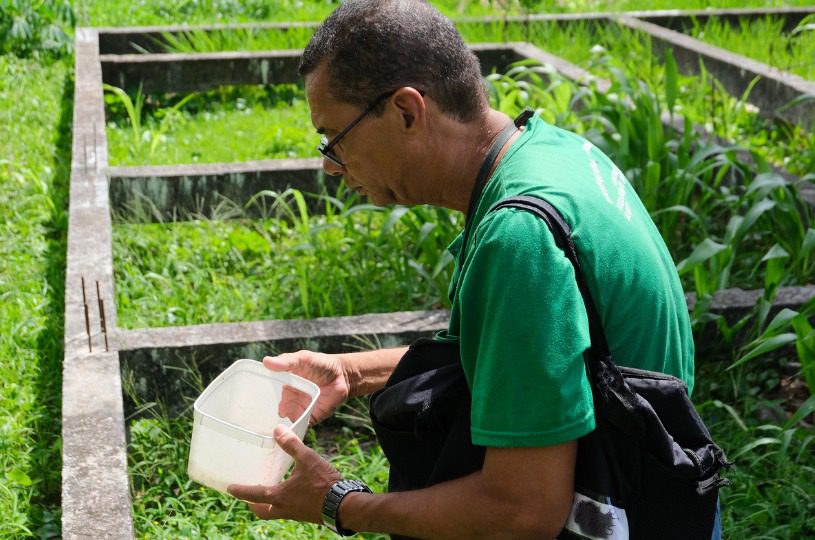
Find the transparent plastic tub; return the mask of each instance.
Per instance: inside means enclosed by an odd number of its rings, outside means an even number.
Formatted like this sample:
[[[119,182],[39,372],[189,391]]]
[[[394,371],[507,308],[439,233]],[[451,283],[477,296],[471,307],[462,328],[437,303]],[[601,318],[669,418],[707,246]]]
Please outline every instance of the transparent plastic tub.
[[[271,371],[255,360],[242,359],[235,362],[210,383],[194,404],[194,423],[188,463],[188,477],[199,483],[225,493],[229,484],[270,485],[278,483],[292,464],[292,458],[278,447],[272,435],[277,424],[287,424],[302,439],[307,429],[312,409],[319,395],[319,388],[313,382],[289,373]],[[285,385],[303,393],[298,395],[295,418],[280,417],[279,408]]]

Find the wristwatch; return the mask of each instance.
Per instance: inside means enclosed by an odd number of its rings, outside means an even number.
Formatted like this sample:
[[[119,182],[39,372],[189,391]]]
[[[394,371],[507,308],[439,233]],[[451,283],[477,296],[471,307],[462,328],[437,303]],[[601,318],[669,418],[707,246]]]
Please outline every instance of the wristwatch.
[[[339,535],[344,536],[351,536],[357,532],[342,527],[339,519],[338,512],[339,506],[342,500],[348,493],[355,492],[359,492],[372,493],[369,487],[362,482],[354,480],[341,480],[333,484],[326,495],[323,502],[322,511],[323,524]]]

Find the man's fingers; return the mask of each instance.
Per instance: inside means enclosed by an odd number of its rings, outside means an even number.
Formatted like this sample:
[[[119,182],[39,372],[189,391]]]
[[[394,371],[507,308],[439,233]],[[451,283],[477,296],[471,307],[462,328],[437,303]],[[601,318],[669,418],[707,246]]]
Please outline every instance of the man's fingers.
[[[282,517],[276,509],[274,505],[265,503],[249,503],[248,506],[250,510],[259,518],[265,520],[278,519]]]
[[[291,354],[284,354],[276,356],[265,356],[262,361],[265,367],[273,371],[290,371],[296,368],[300,364],[296,356]]]
[[[227,489],[228,493],[241,500],[251,503],[263,503],[269,505],[275,493],[275,486],[251,485],[231,484]]]
[[[314,452],[307,447],[289,427],[281,424],[275,427],[273,434],[277,443],[285,452],[291,456],[298,462],[308,455]]]

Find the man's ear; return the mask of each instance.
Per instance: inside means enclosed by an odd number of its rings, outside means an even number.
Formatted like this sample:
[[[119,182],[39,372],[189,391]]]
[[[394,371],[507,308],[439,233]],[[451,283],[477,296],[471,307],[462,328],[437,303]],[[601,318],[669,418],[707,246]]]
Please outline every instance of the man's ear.
[[[406,131],[413,131],[420,128],[425,125],[426,104],[422,95],[419,91],[411,87],[402,87],[392,96],[392,101],[399,111],[402,127]]]

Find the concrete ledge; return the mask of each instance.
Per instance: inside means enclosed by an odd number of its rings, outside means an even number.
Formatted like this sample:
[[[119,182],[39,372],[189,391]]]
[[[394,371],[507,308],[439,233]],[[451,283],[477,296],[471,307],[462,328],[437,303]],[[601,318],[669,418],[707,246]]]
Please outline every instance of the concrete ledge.
[[[65,322],[62,403],[62,539],[128,539],[133,537],[130,506],[123,418],[123,408],[118,355],[107,346],[107,330],[116,326],[116,309],[113,297],[111,227],[106,178],[101,172],[107,165],[105,126],[97,34],[90,29],[77,29],[75,58],[76,88],[74,101],[65,300]]]
[[[678,32],[647,22],[626,16],[614,19],[621,25],[649,34],[659,49],[671,48],[680,70],[686,73],[698,74],[700,70],[699,61],[703,61],[706,69],[721,82],[732,95],[740,97],[754,78],[760,78],[749,95],[748,100],[760,109],[761,114],[769,116],[779,116],[789,121],[809,127],[815,122],[815,83],[735,53],[709,45]],[[793,107],[786,106],[797,97],[805,100]]]
[[[737,288],[718,291],[711,300],[710,311],[723,316],[733,323],[749,313],[763,294],[763,290],[745,290]],[[779,311],[786,308],[795,310],[815,296],[815,285],[784,287],[779,288],[773,303],[773,310]],[[696,305],[697,300],[695,293],[687,293],[686,298],[690,312]]]
[[[677,10],[634,12],[629,12],[628,15],[675,30],[681,30],[689,27],[694,19],[702,23],[714,18],[735,26],[742,19],[762,19],[769,16],[784,18],[784,31],[791,31],[807,16],[815,12],[815,7],[780,7],[778,8],[745,8],[690,10]]]
[[[302,50],[281,50],[277,51],[204,53],[190,54],[147,54],[101,55],[103,82],[131,91],[136,89],[141,83],[144,93],[202,91],[223,85],[300,83],[300,79],[297,70]]]
[[[188,398],[195,395],[195,389],[190,389],[190,379],[206,384],[239,357],[260,360],[264,355],[307,349],[331,353],[406,345],[422,336],[432,336],[435,332],[447,328],[449,313],[443,310],[436,311],[402,312],[304,320],[278,320],[243,323],[215,324],[181,327],[132,330],[118,330],[114,340],[120,355],[122,373],[140,402],[160,400],[174,412],[178,412],[188,405]],[[125,397],[125,414],[129,416],[136,409],[130,397]]]
[[[62,538],[81,539],[128,539],[133,537],[130,508],[125,439],[118,355],[114,353],[100,353],[74,359],[65,370],[63,380],[63,408],[62,529]]]
[[[209,324],[192,326],[139,329],[118,329],[112,339],[115,348],[123,353],[145,349],[165,349],[194,346],[231,345],[250,343],[283,343],[293,340],[305,340],[318,342],[328,352],[338,352],[343,350],[342,341],[354,335],[375,335],[398,339],[404,344],[416,334],[424,334],[446,328],[449,315],[446,310],[431,310],[358,315],[354,316],[290,320],[274,320],[239,323]]]
[[[300,83],[301,79],[297,72],[302,49],[245,52],[239,51],[182,54],[177,53],[101,55],[103,82],[128,90],[135,90],[141,83],[144,93],[201,91],[225,85]],[[519,59],[512,48],[502,44],[475,44],[470,47],[479,57],[483,72],[488,73],[494,69],[500,70]]]
[[[194,384],[206,384],[237,358],[250,358],[259,360],[265,355],[304,349],[333,353],[369,349],[372,343],[385,347],[405,345],[422,336],[429,336],[448,327],[449,312],[442,310],[418,312],[404,312],[306,320],[284,320],[131,330],[118,330],[114,338],[115,345],[119,352],[123,374],[140,402],[161,401],[176,413],[184,411],[199,390]],[[723,316],[731,325],[753,310],[763,291],[755,290],[728,289],[719,292],[711,299],[710,312]],[[780,288],[771,311],[771,316],[784,308],[797,309],[815,296],[815,286]],[[710,349],[703,338],[697,345],[698,362],[710,361],[705,355]],[[125,397],[125,411],[127,415],[134,414],[136,407],[130,398]],[[691,312],[696,304],[695,295],[691,293],[685,296]],[[712,325],[707,331],[712,337]]]
[[[111,209],[117,221],[178,221],[188,219],[190,215],[211,218],[221,211],[224,203],[231,207],[237,204],[240,216],[263,217],[267,209],[260,200],[256,205],[251,203],[252,197],[264,190],[281,192],[289,188],[296,188],[308,193],[320,193],[325,186],[332,194],[341,181],[336,177],[325,176],[321,170],[321,158],[310,158],[193,165],[137,167],[113,167],[106,169],[110,184],[110,199]],[[318,210],[316,201],[312,210]]]
[[[711,300],[709,309],[711,313],[721,315],[730,327],[752,312],[756,304],[763,294],[763,290],[744,290],[736,288],[718,291]],[[784,309],[798,310],[805,303],[815,297],[815,284],[797,287],[783,287],[779,289],[768,314],[768,321],[772,319],[777,313]],[[721,338],[714,322],[708,322],[695,331],[696,358],[698,362],[703,362],[714,349]],[[685,296],[692,312],[696,304],[695,294],[691,293]],[[732,338],[737,345],[744,340],[743,331],[741,335],[737,335]],[[815,325],[815,316],[810,320]]]
[[[257,22],[255,23],[243,23],[200,25],[137,26],[133,27],[98,27],[100,52],[104,55],[123,54],[132,54],[142,50],[152,53],[159,53],[166,52],[161,44],[165,42],[163,34],[170,34],[175,36],[192,31],[214,32],[236,30],[250,30],[287,32],[292,29],[315,29],[319,26],[320,22],[293,22],[289,23],[279,22]]]

